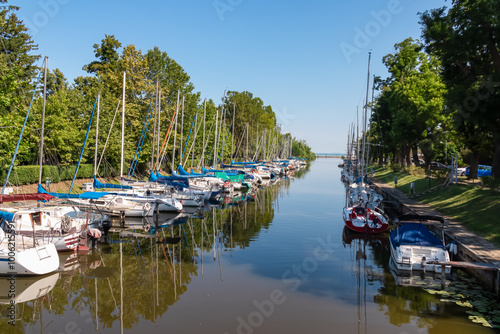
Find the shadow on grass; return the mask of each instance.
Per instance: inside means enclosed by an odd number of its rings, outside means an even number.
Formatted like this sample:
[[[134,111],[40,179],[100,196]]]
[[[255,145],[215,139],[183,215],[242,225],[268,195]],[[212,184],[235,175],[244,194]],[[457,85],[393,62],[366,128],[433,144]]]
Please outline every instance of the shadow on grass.
[[[487,190],[480,189],[476,187],[467,185],[451,185],[447,187],[420,197],[419,201],[429,204],[436,210],[461,222],[470,230],[477,233],[496,245],[500,248],[500,225],[499,221],[500,213],[500,195]]]

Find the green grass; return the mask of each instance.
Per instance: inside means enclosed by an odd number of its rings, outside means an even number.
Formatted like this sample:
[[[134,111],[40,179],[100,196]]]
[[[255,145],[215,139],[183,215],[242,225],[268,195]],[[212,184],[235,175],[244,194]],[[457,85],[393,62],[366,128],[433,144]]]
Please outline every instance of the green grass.
[[[453,184],[445,188],[434,191],[416,198],[420,202],[428,204],[443,214],[459,221],[471,231],[485,238],[496,246],[500,248],[500,193],[487,189],[482,189],[474,185],[464,184]],[[410,183],[415,182],[415,189],[417,194],[421,193],[442,183],[436,178],[431,178],[429,183],[429,179],[424,175],[414,175],[403,172],[394,172],[388,168],[382,167],[373,167],[375,174],[375,178],[394,187],[394,177],[398,177],[397,188],[406,194],[410,194]]]
[[[471,185],[454,184],[445,188],[422,196],[418,198],[419,201],[429,204],[435,209],[443,214],[454,218],[465,226],[471,231],[484,237],[498,247],[500,247],[500,193],[478,188]]]
[[[383,182],[388,184],[393,187],[395,187],[394,181],[397,176],[397,188],[401,191],[406,194],[410,194],[410,185],[412,181],[415,186],[415,193],[418,194],[437,186],[441,184],[436,177],[428,178],[423,175],[414,175],[403,172],[394,172],[388,168],[382,167],[373,167],[375,174],[375,178]]]

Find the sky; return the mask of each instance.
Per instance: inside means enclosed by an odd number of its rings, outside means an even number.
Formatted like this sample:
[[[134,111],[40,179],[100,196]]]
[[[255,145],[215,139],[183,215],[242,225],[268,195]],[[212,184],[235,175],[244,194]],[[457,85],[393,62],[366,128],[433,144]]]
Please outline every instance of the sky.
[[[347,135],[350,124],[356,121],[356,111],[362,110],[367,88],[368,60],[370,51],[370,95],[373,75],[388,77],[388,72],[382,62],[383,56],[394,52],[394,45],[409,37],[418,39],[422,36],[418,13],[452,4],[443,0],[359,0],[355,1],[315,0],[308,1],[288,0],[144,0],[140,1],[66,0],[10,0],[8,4],[19,6],[18,16],[29,29],[40,55],[49,57],[49,69],[59,68],[71,83],[75,77],[88,74],[81,68],[95,59],[93,45],[99,44],[106,34],[115,36],[124,46],[133,44],[144,53],[157,46],[183,67],[202,98],[212,99],[218,104],[226,90],[250,92],[272,107],[284,132],[289,132],[298,139],[304,139],[315,153],[342,153],[346,151]]]

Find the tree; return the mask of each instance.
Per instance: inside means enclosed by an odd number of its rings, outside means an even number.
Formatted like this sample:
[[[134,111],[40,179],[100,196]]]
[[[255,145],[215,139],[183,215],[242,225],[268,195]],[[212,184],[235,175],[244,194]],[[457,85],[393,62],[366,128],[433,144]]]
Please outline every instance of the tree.
[[[419,142],[427,138],[430,133],[443,126],[444,118],[442,112],[444,100],[445,86],[439,76],[439,63],[436,57],[429,55],[422,51],[423,47],[419,41],[409,38],[395,45],[395,53],[387,55],[382,59],[391,75],[385,82],[386,86],[381,97],[376,116],[384,123],[379,124],[379,130],[384,129],[391,139],[395,155],[400,154],[400,165],[410,165],[412,160],[409,152],[413,151],[413,160],[418,160],[417,149]],[[429,164],[430,160],[425,162]]]
[[[500,179],[500,120],[498,109],[500,102],[500,92],[497,87],[500,80],[500,54],[499,50],[500,26],[498,14],[500,10],[500,2],[496,0],[468,1],[464,0],[453,0],[452,7],[448,10],[444,7],[424,12],[421,16],[422,34],[428,51],[440,58],[442,66],[442,75],[448,89],[447,100],[448,112],[454,117],[456,130],[461,134],[469,148],[476,153],[472,156],[477,157],[480,147],[485,146],[486,139],[489,135],[493,138],[495,149],[491,174]],[[471,161],[471,175],[477,171],[477,158]]]
[[[26,99],[30,98],[31,82],[35,75],[37,68],[34,64],[41,56],[32,54],[38,47],[34,43],[25,25],[17,17],[15,13],[20,8],[15,6],[4,6],[0,12],[0,113],[14,112],[18,110],[23,110],[23,106],[27,105]],[[0,0],[0,3],[6,3],[6,0]]]

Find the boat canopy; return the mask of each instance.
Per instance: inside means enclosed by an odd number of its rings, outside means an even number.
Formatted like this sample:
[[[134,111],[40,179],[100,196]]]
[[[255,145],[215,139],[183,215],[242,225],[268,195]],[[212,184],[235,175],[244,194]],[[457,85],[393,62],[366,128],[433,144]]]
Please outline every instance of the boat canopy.
[[[405,223],[399,228],[391,233],[390,238],[392,244],[396,247],[403,245],[415,246],[436,247],[446,249],[443,244],[435,235],[430,232],[424,224],[418,223]]]
[[[108,183],[103,183],[98,180],[97,179],[95,175],[94,176],[93,187],[96,189],[133,189],[133,187],[125,185],[116,184]]]
[[[43,201],[45,202],[53,198],[55,198],[49,194],[39,193],[31,193],[27,194],[0,194],[0,203],[18,201],[26,201],[30,200]]]
[[[6,221],[13,221],[14,215],[14,213],[4,211],[0,211],[0,218]]]

